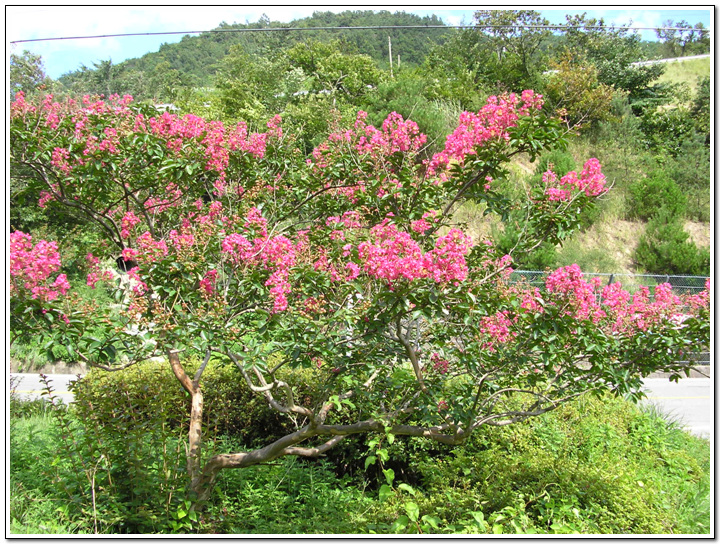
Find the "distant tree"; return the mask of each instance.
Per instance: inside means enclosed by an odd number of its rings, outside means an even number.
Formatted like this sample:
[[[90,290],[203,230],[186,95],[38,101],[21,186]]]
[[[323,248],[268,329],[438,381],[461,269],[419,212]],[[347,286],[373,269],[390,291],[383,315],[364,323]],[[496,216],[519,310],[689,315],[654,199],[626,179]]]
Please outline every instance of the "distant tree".
[[[490,86],[486,71],[488,64],[486,60],[491,53],[487,36],[476,31],[468,30],[460,30],[453,33],[444,43],[434,46],[429,52],[419,70],[426,81],[425,96],[430,99],[455,102],[459,103],[461,108],[470,110],[479,108],[484,88]]]
[[[548,39],[551,34],[550,30],[536,27],[550,24],[548,20],[542,17],[539,12],[532,10],[477,10],[474,15],[476,28],[488,37],[495,54],[496,61],[503,79],[512,87],[523,87],[532,82],[532,76],[543,70],[544,64],[541,46]]]
[[[46,92],[50,91],[53,85],[53,80],[46,75],[43,61],[41,56],[34,54],[24,49],[22,53],[18,55],[14,53],[10,54],[10,91],[13,96],[18,92],[22,91],[28,96],[38,90],[42,90]]]
[[[709,52],[710,44],[709,32],[702,23],[697,23],[694,27],[686,21],[682,20],[677,23],[671,20],[666,20],[663,24],[663,28],[655,30],[657,37],[662,41],[666,56],[671,57],[678,57]]]
[[[314,40],[296,44],[286,52],[291,66],[299,68],[310,77],[311,90],[316,91],[336,92],[351,100],[359,98],[365,94],[369,88],[377,86],[382,77],[382,73],[372,58],[367,55],[346,53],[342,51],[342,44],[338,41],[324,43]]]
[[[272,59],[250,55],[240,45],[232,46],[229,54],[219,63],[215,83],[217,91],[216,99],[220,102],[220,109],[226,119],[241,119],[253,122],[258,122],[267,115],[267,111],[281,112],[283,103],[287,101],[286,97],[281,96],[281,82],[288,67],[286,59]]]
[[[582,51],[589,61],[597,67],[599,82],[628,92],[631,100],[637,97],[655,80],[663,73],[664,68],[661,64],[645,66],[635,66],[634,62],[645,60],[639,34],[630,32],[630,27],[608,29],[603,19],[587,18],[585,13],[581,15],[566,16],[565,32],[565,45],[571,50]]]

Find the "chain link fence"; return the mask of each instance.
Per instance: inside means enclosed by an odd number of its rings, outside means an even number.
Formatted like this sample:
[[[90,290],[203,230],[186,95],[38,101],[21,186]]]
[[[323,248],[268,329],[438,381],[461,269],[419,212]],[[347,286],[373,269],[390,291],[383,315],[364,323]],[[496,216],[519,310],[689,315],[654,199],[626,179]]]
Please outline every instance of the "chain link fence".
[[[693,276],[671,275],[612,273],[583,273],[583,277],[588,281],[595,277],[602,278],[601,286],[619,282],[626,291],[633,293],[644,286],[649,288],[649,293],[651,300],[654,295],[654,287],[664,283],[670,284],[674,293],[678,295],[687,294],[696,294],[705,289],[706,281],[710,278],[703,276]],[[515,270],[510,277],[510,282],[526,281],[529,285],[544,289],[547,272],[537,271]],[[710,353],[706,351],[698,351],[686,354],[686,360],[678,361],[693,366],[710,364]]]
[[[650,288],[650,296],[653,297],[653,287],[668,282],[672,287],[674,293],[679,295],[684,294],[696,294],[704,290],[708,277],[698,276],[638,274],[616,273],[583,273],[583,277],[588,281],[596,277],[602,280],[601,285],[608,285],[614,283],[620,283],[625,290],[633,293],[643,286]],[[525,280],[531,285],[540,288],[544,287],[547,274],[541,271],[514,270],[509,278],[512,283]]]

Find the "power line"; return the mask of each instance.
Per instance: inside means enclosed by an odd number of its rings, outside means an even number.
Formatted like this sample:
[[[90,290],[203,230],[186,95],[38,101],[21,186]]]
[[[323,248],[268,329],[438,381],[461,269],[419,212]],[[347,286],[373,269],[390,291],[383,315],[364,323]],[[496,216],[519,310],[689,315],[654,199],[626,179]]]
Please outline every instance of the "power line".
[[[575,27],[566,25],[413,25],[401,26],[368,26],[346,27],[281,27],[259,28],[225,29],[220,29],[196,31],[177,31],[107,34],[101,35],[43,38],[10,41],[11,44],[47,41],[89,39],[120,37],[190,34],[219,33],[269,32],[351,30],[438,29],[516,29],[520,28],[544,30],[594,30],[598,29],[611,30],[630,30],[634,31],[643,30],[672,30],[684,32],[692,32],[710,33],[711,29],[703,28],[671,27],[639,27],[617,26],[579,26]]]

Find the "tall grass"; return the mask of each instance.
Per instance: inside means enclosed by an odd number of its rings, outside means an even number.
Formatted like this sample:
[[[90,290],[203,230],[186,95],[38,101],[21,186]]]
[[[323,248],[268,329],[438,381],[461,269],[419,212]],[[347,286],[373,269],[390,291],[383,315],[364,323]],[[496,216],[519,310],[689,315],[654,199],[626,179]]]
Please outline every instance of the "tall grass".
[[[664,73],[656,80],[652,83],[669,83],[674,84],[683,83],[688,85],[692,93],[695,93],[697,89],[697,81],[699,77],[710,76],[710,58],[708,58],[684,60],[664,63],[665,69]]]

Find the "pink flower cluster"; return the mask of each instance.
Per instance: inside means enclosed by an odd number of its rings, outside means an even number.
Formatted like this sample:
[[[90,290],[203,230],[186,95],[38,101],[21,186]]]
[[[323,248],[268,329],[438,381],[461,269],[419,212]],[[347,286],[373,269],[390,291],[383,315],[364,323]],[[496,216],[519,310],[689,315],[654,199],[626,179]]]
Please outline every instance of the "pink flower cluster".
[[[108,270],[100,270],[99,258],[95,257],[92,253],[88,253],[86,257],[86,261],[90,270],[87,276],[87,285],[93,289],[95,289],[98,282],[103,281],[111,281],[113,277],[112,273]]]
[[[259,210],[252,208],[246,216],[246,229],[255,230],[259,235],[251,241],[242,234],[234,233],[226,236],[221,243],[221,249],[235,265],[254,267],[260,265],[271,273],[264,286],[270,287],[270,294],[274,300],[273,311],[277,313],[286,310],[288,305],[287,295],[292,291],[289,281],[289,271],[296,263],[296,256],[299,249],[299,244],[293,244],[286,236],[279,235],[271,238],[267,236],[266,220],[260,214]]]
[[[215,290],[215,286],[217,275],[217,269],[212,269],[207,271],[203,278],[199,281],[199,286],[201,293],[207,297],[211,296]]]
[[[141,222],[140,218],[135,215],[133,211],[126,212],[121,220],[121,236],[124,240],[130,237],[130,232],[135,226]]]
[[[597,303],[596,290],[600,283],[600,278],[594,278],[591,283],[585,282],[580,268],[576,263],[556,270],[550,274],[546,280],[547,291],[551,293],[558,293],[570,302],[575,316],[579,319],[592,319],[595,323],[607,315]]]
[[[417,153],[427,141],[427,136],[421,133],[417,124],[410,120],[405,121],[402,116],[395,112],[390,113],[383,123],[381,131],[373,126],[365,124],[367,112],[359,111],[356,119],[355,128],[358,134],[362,133],[356,145],[357,152],[366,153],[377,156],[387,156],[399,152],[406,152]]]
[[[449,370],[449,364],[448,360],[439,355],[437,352],[433,352],[431,356],[431,361],[433,365],[432,369],[442,375],[446,374]]]
[[[54,148],[51,160],[51,164],[66,174],[70,173],[72,169],[68,161],[70,154],[68,150],[64,148],[59,148]]]
[[[410,281],[422,278],[433,278],[437,283],[460,282],[466,278],[468,271],[465,258],[472,246],[471,239],[457,229],[453,229],[445,236],[438,239],[433,250],[423,253],[420,247],[407,232],[401,231],[387,219],[370,230],[371,240],[359,243],[358,252],[364,270],[369,276],[386,280],[390,283],[402,278]]]
[[[483,348],[491,352],[495,352],[499,345],[507,343],[511,341],[517,336],[517,332],[512,330],[513,320],[510,319],[508,311],[498,311],[494,315],[482,317],[478,327],[481,334],[485,336],[485,341],[483,344]]]
[[[359,110],[353,129],[331,133],[326,141],[315,148],[312,153],[313,159],[308,159],[308,163],[313,164],[316,169],[326,168],[333,163],[334,158],[352,149],[372,160],[384,160],[389,156],[397,152],[416,154],[426,142],[427,137],[419,131],[418,125],[410,120],[405,120],[394,111],[383,121],[382,130],[366,123],[367,113]],[[351,191],[346,191],[352,196],[356,188]]]
[[[49,278],[61,268],[61,262],[56,243],[40,240],[37,244],[33,245],[31,236],[16,230],[10,234],[10,294],[18,295],[23,292],[29,292],[31,298],[43,301],[51,301],[57,298],[59,294],[65,295],[70,290],[70,285],[65,274],[59,274],[51,284]]]
[[[11,117],[18,117],[23,116],[28,113],[35,113],[36,109],[32,104],[28,103],[25,99],[25,95],[23,91],[18,91],[15,95],[15,100],[11,102]]]
[[[242,122],[232,129],[217,121],[209,121],[194,115],[177,116],[167,112],[147,119],[143,114],[134,114],[128,106],[132,101],[132,97],[113,95],[106,101],[84,96],[82,109],[78,109],[72,99],[62,103],[53,101],[53,95],[46,95],[39,111],[46,126],[57,129],[66,117],[71,121],[72,134],[77,142],[73,144],[74,148],[83,149],[83,155],[88,156],[100,152],[119,154],[123,137],[134,132],[146,132],[164,140],[165,146],[176,154],[196,153],[199,148],[206,159],[205,168],[218,173],[219,177],[216,181],[216,192],[222,195],[225,189],[226,170],[229,165],[231,151],[242,151],[257,158],[264,156],[268,139],[282,137],[281,119],[278,115],[268,122],[268,132],[248,134],[247,125]],[[12,116],[17,117],[39,112],[37,108],[26,102],[24,94],[20,91],[11,105]],[[77,164],[83,164],[82,160],[70,161],[68,150],[55,151],[52,162],[66,174]],[[110,119],[110,126],[102,116],[115,115],[116,119]],[[101,135],[95,132],[99,122],[102,129]]]
[[[166,197],[162,198],[158,197],[151,197],[146,200],[144,204],[145,209],[152,214],[158,214],[177,206],[181,203],[181,199],[183,195],[182,191],[175,183],[171,182],[165,188],[165,193]]]
[[[525,90],[520,97],[513,93],[506,95],[489,97],[485,106],[476,113],[468,112],[463,112],[460,117],[459,125],[452,134],[448,135],[444,150],[433,157],[429,164],[428,175],[440,174],[449,167],[451,161],[456,161],[462,164],[466,156],[476,154],[476,148],[480,147],[493,140],[510,140],[508,129],[517,125],[517,121],[520,116],[530,115],[533,111],[540,110],[543,104],[543,97],[530,90]]]
[[[546,186],[545,193],[551,201],[570,201],[576,193],[581,191],[590,197],[596,197],[606,192],[605,177],[601,171],[601,165],[597,159],[593,158],[586,162],[582,171],[579,176],[575,171],[571,171],[558,180],[557,176],[553,171],[549,170],[543,174],[543,181]]]
[[[545,281],[548,292],[557,295],[560,299],[550,303],[566,305],[568,314],[584,320],[588,319],[606,328],[608,333],[632,335],[639,330],[646,330],[653,325],[671,322],[689,311],[694,311],[709,304],[709,284],[706,290],[697,295],[681,297],[673,293],[671,285],[666,283],[657,285],[654,290],[654,296],[651,300],[649,288],[643,286],[632,295],[622,288],[620,283],[611,284],[600,289],[600,278],[595,278],[589,282],[585,281],[577,264],[555,270]]]

